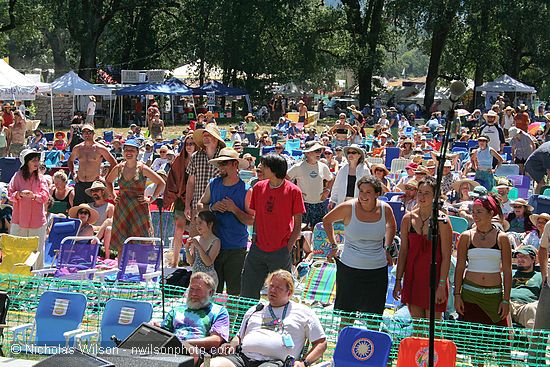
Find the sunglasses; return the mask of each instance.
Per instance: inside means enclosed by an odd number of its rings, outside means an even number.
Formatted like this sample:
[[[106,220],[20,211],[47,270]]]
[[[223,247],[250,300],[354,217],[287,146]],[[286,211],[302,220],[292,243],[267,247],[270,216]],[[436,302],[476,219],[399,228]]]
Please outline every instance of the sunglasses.
[[[332,155],[334,154],[330,152],[326,152],[323,154],[328,155]]]
[[[517,209],[523,208],[525,206],[519,205],[513,205],[512,208]]]
[[[283,147],[277,147],[274,149],[279,150],[283,150]]]
[[[218,166],[226,166],[233,162],[235,162],[235,160],[227,160],[223,161],[219,161],[218,163]]]
[[[197,145],[193,142],[188,142],[184,145],[189,146],[194,146]]]
[[[356,151],[351,151],[351,150],[347,152],[348,156],[349,154],[354,155],[360,154],[360,153]]]
[[[83,214],[86,215],[90,215],[90,212],[86,210],[80,210],[76,213],[79,215]]]
[[[159,151],[160,154],[165,154],[168,152],[166,151]]]

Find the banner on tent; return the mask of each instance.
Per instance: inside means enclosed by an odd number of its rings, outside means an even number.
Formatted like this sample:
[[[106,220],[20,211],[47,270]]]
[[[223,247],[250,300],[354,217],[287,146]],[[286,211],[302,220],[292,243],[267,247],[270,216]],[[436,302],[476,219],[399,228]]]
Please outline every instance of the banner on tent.
[[[15,86],[11,87],[0,88],[0,100],[35,100],[36,94],[35,87],[30,87]]]
[[[210,107],[215,107],[216,105],[216,101],[215,92],[207,92],[207,106]]]

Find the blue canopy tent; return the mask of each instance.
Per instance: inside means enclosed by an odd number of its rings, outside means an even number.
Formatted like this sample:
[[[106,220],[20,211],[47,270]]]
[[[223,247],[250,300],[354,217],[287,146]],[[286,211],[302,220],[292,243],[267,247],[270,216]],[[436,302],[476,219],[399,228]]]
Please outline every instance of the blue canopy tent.
[[[249,111],[252,111],[249,95],[245,90],[238,88],[227,86],[214,80],[204,84],[196,90],[199,95],[206,95],[210,93],[214,92],[216,97],[237,96],[244,96],[248,106]]]

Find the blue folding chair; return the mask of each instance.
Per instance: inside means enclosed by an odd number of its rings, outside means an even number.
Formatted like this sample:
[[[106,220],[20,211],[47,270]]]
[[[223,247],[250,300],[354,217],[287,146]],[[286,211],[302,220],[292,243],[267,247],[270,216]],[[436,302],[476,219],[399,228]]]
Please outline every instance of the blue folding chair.
[[[460,141],[457,141],[453,142],[453,148],[458,147],[460,147],[468,149],[468,142]]]
[[[44,133],[44,138],[48,141],[53,141],[54,139],[54,133],[52,132],[47,132],[49,133]]]
[[[451,151],[452,153],[467,152],[465,153],[469,152],[468,148],[464,147],[453,147]]]
[[[535,214],[550,213],[550,196],[544,196],[539,195],[536,199]]]
[[[21,164],[19,158],[20,157],[4,157],[0,159],[0,181],[5,183],[9,183],[11,179],[20,168]]]
[[[465,218],[449,215],[453,232],[456,232],[460,234],[468,230],[468,222]]]
[[[508,154],[510,156],[512,156],[512,147],[508,145],[507,145],[503,147],[503,153]]]
[[[413,136],[415,131],[415,127],[411,126],[406,126],[403,130],[404,135],[408,137],[412,137]]]
[[[61,243],[64,238],[77,235],[81,225],[80,219],[68,218],[53,217],[53,220],[50,232],[45,242],[44,265],[46,267],[51,267],[57,252],[60,248]]]
[[[518,192],[518,197],[521,198],[527,199],[529,195],[530,186],[531,184],[531,180],[529,176],[523,175],[510,175],[506,177],[513,182],[515,188],[517,188]]]
[[[291,152],[294,150],[300,150],[300,143],[301,143],[300,139],[288,139],[286,142],[285,146],[285,150],[289,152]]]
[[[261,148],[261,154],[264,155],[265,155],[271,152],[275,151],[275,146],[265,146]]]
[[[476,149],[479,145],[477,140],[469,140],[468,143],[467,147],[469,150]]]
[[[385,150],[385,163],[387,170],[391,169],[391,164],[393,160],[399,158],[400,152],[400,148],[396,147],[386,147]]]
[[[112,142],[114,138],[114,131],[110,130],[111,131],[104,131],[103,133],[103,137],[106,142]]]
[[[43,159],[45,165],[48,169],[59,166],[61,162],[61,158],[62,153],[58,150],[52,150],[50,151],[46,151],[45,150]]]
[[[401,227],[401,223],[406,212],[405,208],[402,202],[398,201],[399,202],[394,202],[388,201],[388,203],[392,209],[392,210],[394,214],[397,226],[397,231],[399,232]]]
[[[225,129],[221,129],[219,130],[220,132],[220,137],[223,139],[221,140],[225,140],[227,137],[227,130]]]
[[[12,338],[11,345],[19,345],[21,353],[44,354],[54,354],[60,352],[60,348],[68,348],[73,342],[74,336],[84,332],[80,328],[84,315],[86,307],[87,299],[85,295],[73,292],[45,291],[40,298],[33,323],[16,326],[9,329],[12,333]],[[34,339],[31,338],[34,330]]]
[[[395,196],[399,196],[404,195],[404,192],[386,192],[384,196],[390,201]]]
[[[389,202],[389,199],[385,196],[380,196],[377,198],[381,201],[385,202]]]
[[[387,364],[392,344],[392,340],[389,334],[381,332],[369,330],[365,328],[348,326],[342,329],[339,334],[337,343],[333,357],[333,367],[385,367]]]
[[[298,159],[302,157],[303,155],[303,151],[299,149],[294,149],[291,154],[292,156],[293,157]]]
[[[101,321],[100,332],[87,332],[79,334],[75,336],[75,345],[78,347],[85,343],[89,346],[93,337],[99,337],[98,343],[101,348],[111,348],[116,346],[110,337],[115,336],[118,340],[123,340],[127,337],[140,325],[151,320],[153,308],[150,302],[124,299],[111,298],[106,302]]]
[[[493,175],[498,176],[502,176],[504,177],[512,175],[519,175],[519,166],[516,164],[504,164],[500,166],[499,166]]]

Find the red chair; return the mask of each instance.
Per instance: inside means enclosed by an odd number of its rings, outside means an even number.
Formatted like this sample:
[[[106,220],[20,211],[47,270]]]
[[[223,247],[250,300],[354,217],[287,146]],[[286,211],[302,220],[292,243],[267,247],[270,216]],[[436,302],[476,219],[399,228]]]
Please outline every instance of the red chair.
[[[427,338],[409,337],[402,340],[399,346],[398,358],[396,367],[407,367],[416,366],[427,367],[428,365],[429,341]],[[434,364],[435,367],[447,367],[456,365],[456,360],[457,350],[456,345],[452,341],[440,339],[436,339],[434,345],[435,345]]]

